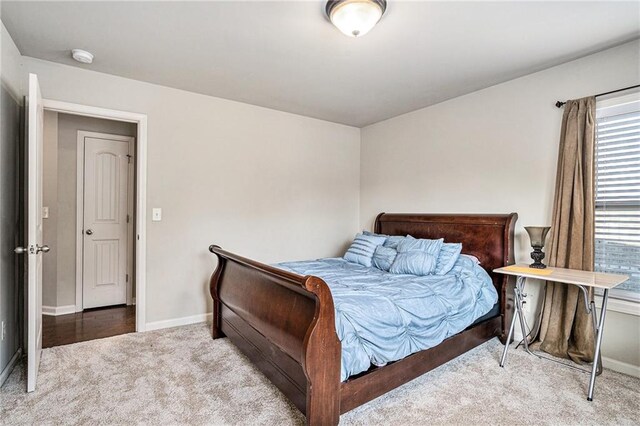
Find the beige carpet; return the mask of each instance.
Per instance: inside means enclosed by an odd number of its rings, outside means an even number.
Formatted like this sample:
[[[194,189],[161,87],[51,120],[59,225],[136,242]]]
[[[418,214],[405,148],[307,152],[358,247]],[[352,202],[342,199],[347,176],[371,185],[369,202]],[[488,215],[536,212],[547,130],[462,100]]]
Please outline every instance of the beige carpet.
[[[298,424],[304,421],[302,416],[226,339],[211,341],[208,328],[202,324],[157,331],[120,336],[43,350],[37,392],[24,394],[24,369],[17,367],[0,391],[0,423],[7,424],[251,424],[269,425]],[[607,370],[598,378],[594,403],[586,402],[587,375],[525,354],[520,350],[511,352],[507,367],[503,370],[497,365],[502,346],[495,339],[380,398],[342,416],[341,424],[588,424],[638,424],[640,420],[640,380]]]

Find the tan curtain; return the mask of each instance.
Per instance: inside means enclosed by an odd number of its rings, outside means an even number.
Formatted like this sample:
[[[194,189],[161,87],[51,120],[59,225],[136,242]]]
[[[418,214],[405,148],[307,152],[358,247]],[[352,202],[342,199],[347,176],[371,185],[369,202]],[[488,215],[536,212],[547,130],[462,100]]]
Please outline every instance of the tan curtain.
[[[565,104],[561,130],[551,232],[548,257],[549,266],[592,271],[594,262],[594,155],[595,133],[595,97],[581,99],[569,101]],[[579,363],[592,361],[594,352],[593,325],[584,305],[583,296],[576,286],[548,282],[542,311],[539,337],[540,349],[557,357],[569,358]]]

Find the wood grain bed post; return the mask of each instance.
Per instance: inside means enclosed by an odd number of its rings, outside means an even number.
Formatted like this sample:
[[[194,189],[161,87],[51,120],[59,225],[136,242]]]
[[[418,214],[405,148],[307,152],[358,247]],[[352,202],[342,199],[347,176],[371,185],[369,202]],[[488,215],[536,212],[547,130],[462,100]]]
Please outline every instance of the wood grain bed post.
[[[511,322],[514,314],[514,300],[515,278],[514,276],[503,275],[502,280],[502,290],[500,296],[500,311],[502,315],[502,331],[499,337],[500,342],[508,345],[507,340],[509,328]],[[504,263],[505,266],[515,264],[514,241],[515,225],[518,218],[518,213],[511,213],[508,218],[505,227],[505,234],[504,239],[506,248],[505,253],[506,257]]]
[[[225,266],[226,260],[213,251],[214,248],[221,248],[216,245],[212,245],[208,248],[210,252],[216,254],[218,264],[210,280],[210,291],[213,301],[212,330],[212,338],[215,339],[221,338],[225,336],[221,329],[221,303],[218,294],[218,287],[219,279]]]
[[[340,398],[341,344],[337,336],[335,325],[335,315],[333,299],[328,286],[322,279],[312,276],[306,276],[304,288],[317,296],[315,315],[303,342],[302,366],[307,378],[306,407],[307,424],[311,426],[330,425],[337,425],[339,421],[340,409]]]

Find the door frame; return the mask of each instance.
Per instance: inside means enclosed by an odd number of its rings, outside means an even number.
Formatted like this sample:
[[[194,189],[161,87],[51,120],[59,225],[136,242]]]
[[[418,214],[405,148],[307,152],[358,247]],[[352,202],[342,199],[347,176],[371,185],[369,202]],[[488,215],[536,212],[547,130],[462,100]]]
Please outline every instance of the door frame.
[[[76,300],[75,298],[76,312],[83,312],[84,256],[84,197],[85,137],[110,140],[128,142],[128,154],[136,158],[135,151],[135,137],[80,130],[77,133],[76,210]],[[126,283],[126,305],[132,305],[134,298],[132,292],[132,287],[134,280],[133,273],[132,250],[135,245],[130,238],[134,232],[133,221],[128,221],[127,226],[127,235],[126,272],[130,278]],[[127,171],[128,175],[127,196],[127,215],[135,219],[133,204],[135,195],[134,176],[131,172],[131,166]]]
[[[147,182],[147,114],[115,110],[72,103],[47,99],[43,99],[44,109],[61,113],[133,123],[137,124],[137,129],[135,149],[135,171],[136,179],[134,192],[136,197],[135,203],[136,207],[135,223],[136,227],[136,237],[134,263],[135,267],[136,298],[136,332],[146,331],[146,221],[147,209],[146,204]]]

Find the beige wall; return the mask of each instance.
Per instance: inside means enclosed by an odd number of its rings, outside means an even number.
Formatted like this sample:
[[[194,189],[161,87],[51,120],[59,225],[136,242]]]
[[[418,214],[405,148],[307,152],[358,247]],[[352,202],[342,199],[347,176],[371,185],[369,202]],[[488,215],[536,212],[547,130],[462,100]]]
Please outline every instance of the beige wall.
[[[606,317],[605,332],[603,338],[603,356],[606,357],[605,362],[605,366],[630,374],[640,377],[640,314],[636,313],[635,315],[614,311],[609,304]],[[597,313],[600,314],[599,308]]]
[[[22,105],[23,85],[25,81],[21,64],[22,57],[13,40],[2,22],[0,20],[0,64],[2,83],[14,99],[18,101]]]
[[[17,232],[19,217],[17,208],[18,198],[17,185],[18,169],[17,164],[20,127],[20,109],[18,103],[9,92],[4,84],[0,88],[0,322],[6,330],[6,334],[0,342],[0,386],[8,373],[2,374],[20,346],[21,318],[22,282],[19,278],[21,269],[18,263],[19,259],[13,252],[14,248],[22,242]]]
[[[43,272],[43,305],[55,307],[75,305],[76,280],[76,198],[77,176],[77,134],[80,130],[136,137],[136,124],[85,117],[47,111],[45,116],[44,157],[44,206],[49,207],[50,217],[44,220],[44,239],[52,250],[44,257]]]
[[[552,210],[558,143],[562,112],[554,106],[555,101],[581,97],[636,84],[640,81],[640,42],[635,41],[599,53],[369,126],[362,129],[361,158],[361,227],[370,228],[377,212],[517,212],[519,216],[516,241],[516,260],[528,262],[530,247],[523,225],[549,225]],[[640,317],[620,314],[610,316],[606,326],[605,355],[635,366],[640,366]],[[530,289],[529,318],[533,320],[540,288]]]
[[[339,255],[358,228],[360,129],[295,115],[24,57],[25,71],[38,74],[44,98],[148,114],[147,261],[147,322],[167,320],[205,313],[210,310],[208,279],[215,265],[214,258],[206,249],[213,243],[266,262]],[[163,207],[163,221],[153,223],[150,216],[152,207]]]
[[[20,260],[12,250],[21,243],[17,225],[19,220],[17,183],[20,131],[20,107],[22,103],[20,82],[20,55],[13,41],[0,22],[0,323],[5,324],[6,334],[0,342],[0,377],[6,377],[10,370],[10,362],[17,359],[17,352],[21,346],[22,336],[22,315],[23,289],[20,277],[21,265]]]

